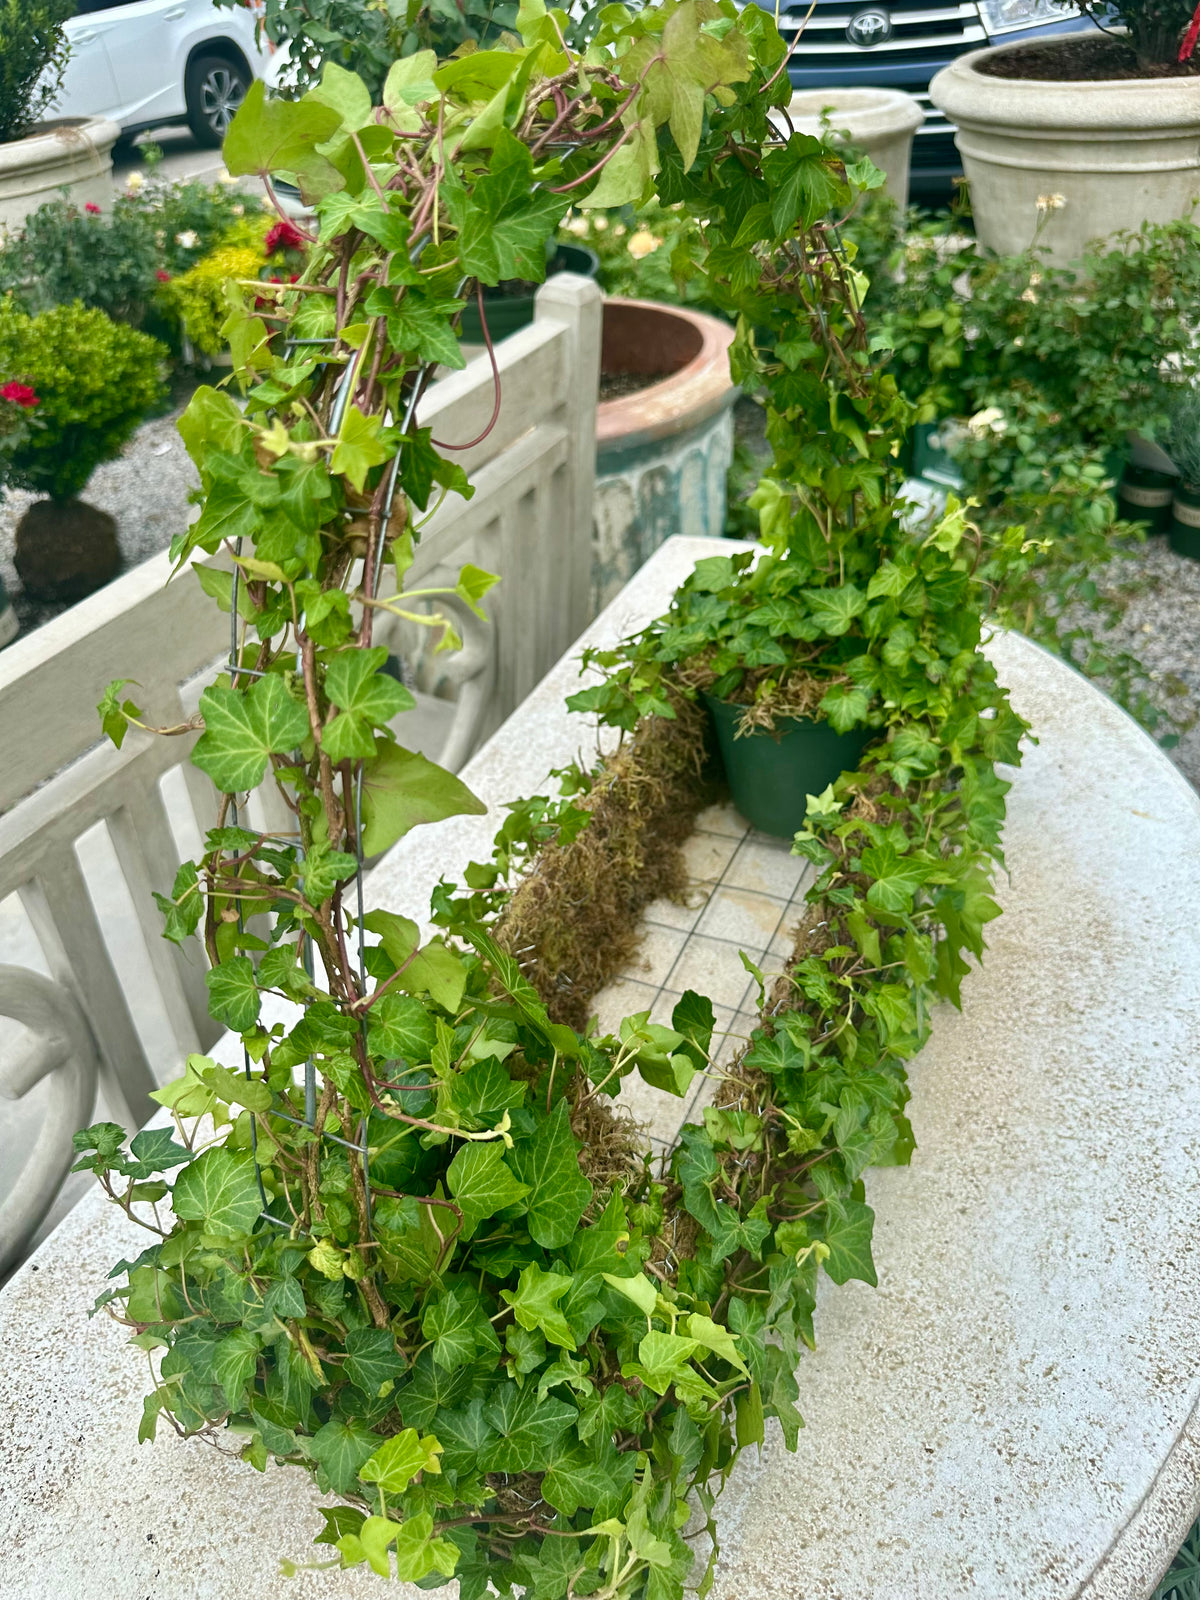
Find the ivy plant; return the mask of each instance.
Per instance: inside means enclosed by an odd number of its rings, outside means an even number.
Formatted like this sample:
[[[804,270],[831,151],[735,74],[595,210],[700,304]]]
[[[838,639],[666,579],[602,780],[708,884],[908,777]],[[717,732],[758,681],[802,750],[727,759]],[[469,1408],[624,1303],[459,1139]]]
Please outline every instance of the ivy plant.
[[[169,939],[204,939],[212,1014],[241,1039],[240,1067],[199,1055],[157,1097],[172,1119],[134,1135],[101,1123],[76,1136],[81,1162],[152,1238],[99,1300],[152,1359],[142,1434],[234,1432],[250,1464],[293,1463],[336,1499],[316,1540],[326,1561],[433,1586],[454,1577],[466,1599],[519,1590],[538,1599],[680,1600],[694,1560],[684,1526],[698,1504],[715,1554],[714,1495],[743,1448],[762,1444],[771,1417],[792,1446],[800,1426],[794,1368],[812,1333],[817,1277],[874,1281],[864,1169],[908,1158],[904,1064],[982,946],[1006,788],[993,763],[1016,758],[1019,727],[980,652],[977,541],[961,508],[923,542],[901,533],[893,500],[895,436],[910,408],[867,351],[860,279],[831,219],[879,176],[807,137],[775,135],[767,112],[790,96],[784,47],[767,12],[711,0],[603,10],[585,50],[567,45],[567,15],[524,0],[516,36],[445,61],[421,52],[391,66],[380,99],[335,63],[294,103],[250,91],[225,144],[230,171],[299,182],[317,215],[294,283],[231,282],[225,328],[243,397],[199,389],[180,426],[201,478],[202,513],[172,549],[231,618],[231,660],[200,700],[192,758],[223,797],[203,849],[160,898]],[[667,1024],[628,1016],[611,1035],[558,1022],[498,935],[505,893],[486,871],[483,915],[440,897],[441,933],[424,941],[408,918],[360,904],[361,864],[418,826],[483,807],[462,783],[402,744],[406,690],[388,675],[372,626],[381,609],[451,631],[404,589],[429,508],[471,486],[417,420],[417,402],[436,365],[461,366],[456,320],[478,286],[544,273],[545,245],[569,208],[636,205],[651,197],[689,209],[712,290],[738,319],[737,373],[770,389],[775,468],[758,495],[766,547],[758,567],[720,560],[685,587],[669,624],[632,643],[612,666],[610,716],[676,717],[708,638],[660,653],[665,632],[716,605],[718,655],[743,623],[789,650],[788,666],[852,686],[840,712],[879,731],[865,768],[814,800],[798,846],[818,867],[820,909],[774,1013],[661,1175],[612,1113],[611,1098],[629,1073],[680,1097],[712,1066],[714,1012],[704,995],[684,994]],[[504,847],[506,868],[547,837],[586,826],[579,809],[531,804],[514,813]],[[116,683],[100,706],[116,742],[144,723],[130,685]],[[251,827],[245,792],[272,782],[291,825]],[[455,593],[478,606],[493,578],[465,567]],[[752,614],[777,599],[781,628]]]

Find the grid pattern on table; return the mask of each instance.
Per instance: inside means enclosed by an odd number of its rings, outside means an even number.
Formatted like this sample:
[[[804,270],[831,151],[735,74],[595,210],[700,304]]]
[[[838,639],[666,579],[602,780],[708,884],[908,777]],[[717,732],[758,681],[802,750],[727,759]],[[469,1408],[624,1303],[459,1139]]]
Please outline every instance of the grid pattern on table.
[[[689,882],[684,904],[659,898],[647,907],[639,933],[639,945],[627,968],[592,1002],[602,1032],[615,1030],[624,1016],[649,1009],[651,1022],[669,1025],[673,1008],[686,989],[710,996],[716,1016],[713,1061],[720,1067],[733,1057],[757,1024],[755,981],[739,959],[742,950],[771,978],[782,970],[811,880],[812,865],[790,854],[790,842],[753,830],[730,804],[704,810],[684,850]],[[625,1080],[615,1101],[647,1128],[652,1145],[661,1152],[671,1149],[683,1124],[696,1118],[715,1092],[715,1080],[701,1076],[686,1099],[678,1100],[650,1087],[635,1074]]]

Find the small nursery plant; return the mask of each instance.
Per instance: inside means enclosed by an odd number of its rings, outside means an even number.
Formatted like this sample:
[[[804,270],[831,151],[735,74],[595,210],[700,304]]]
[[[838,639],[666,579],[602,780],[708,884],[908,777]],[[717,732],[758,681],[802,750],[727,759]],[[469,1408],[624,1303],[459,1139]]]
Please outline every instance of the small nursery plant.
[[[904,1063],[927,1036],[933,999],[954,997],[988,919],[1005,789],[993,763],[1016,758],[1019,725],[979,650],[978,540],[960,510],[924,540],[902,534],[892,501],[894,436],[912,410],[868,355],[859,281],[832,221],[875,176],[811,139],[775,137],[766,112],[790,96],[783,44],[766,11],[698,0],[603,12],[586,54],[564,45],[567,16],[526,0],[516,38],[444,61],[422,52],[391,67],[377,107],[362,81],[332,65],[299,102],[271,103],[252,88],[224,147],[230,171],[292,176],[315,202],[317,224],[295,283],[232,285],[226,331],[245,402],[201,388],[180,425],[202,480],[202,515],[174,544],[176,560],[224,552],[227,569],[200,563],[196,576],[232,619],[229,670],[201,696],[193,757],[223,797],[200,859],[184,864],[162,904],[170,939],[204,939],[212,1014],[241,1037],[235,1068],[198,1055],[158,1096],[174,1122],[135,1135],[102,1123],[76,1136],[81,1162],[153,1237],[100,1300],[155,1363],[141,1434],[234,1431],[250,1464],[295,1463],[341,1502],[323,1511],[325,1562],[433,1586],[453,1576],[466,1600],[520,1589],[541,1599],[680,1600],[694,1561],[684,1527],[698,1504],[715,1554],[714,1497],[743,1447],[762,1443],[767,1417],[797,1441],[795,1362],[812,1337],[817,1278],[874,1280],[863,1170],[909,1156]],[[454,329],[468,293],[510,277],[541,278],[547,243],[573,202],[610,209],[654,194],[696,217],[708,282],[738,317],[737,374],[770,389],[775,470],[759,494],[768,578],[721,558],[681,595],[678,608],[723,607],[750,625],[740,660],[757,697],[776,640],[789,693],[807,672],[842,715],[878,735],[863,767],[814,800],[799,846],[819,869],[814,903],[781,994],[722,1098],[683,1139],[660,1177],[610,1101],[628,1073],[679,1096],[710,1063],[714,1011],[704,996],[685,994],[666,1027],[634,1015],[610,1035],[563,1021],[515,960],[507,870],[536,849],[594,851],[616,767],[568,778],[580,802],[526,804],[470,887],[487,905],[438,892],[444,935],[422,943],[413,921],[360,903],[362,864],[416,826],[482,807],[459,780],[407,749],[392,727],[410,702],[372,638],[381,609],[428,622],[403,587],[429,506],[470,486],[415,418],[434,367],[463,364]],[[658,745],[651,809],[672,808],[702,739],[685,668],[697,654],[741,647],[711,631],[658,657],[659,630],[620,653],[599,709],[620,721],[632,703],[641,771]],[[265,781],[275,784],[291,825],[265,832],[250,825],[243,796]],[[118,744],[142,714],[116,683],[99,709]],[[493,579],[466,567],[455,592],[477,606]],[[614,871],[637,873],[637,828]]]

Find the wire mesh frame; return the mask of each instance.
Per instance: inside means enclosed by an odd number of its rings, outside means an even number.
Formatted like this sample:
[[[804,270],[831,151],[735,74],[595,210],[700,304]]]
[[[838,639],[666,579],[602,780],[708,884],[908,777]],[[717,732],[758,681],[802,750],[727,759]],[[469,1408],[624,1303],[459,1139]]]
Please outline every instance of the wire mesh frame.
[[[359,763],[355,779],[355,883],[357,922],[357,960],[360,989],[364,996],[366,989],[362,823],[363,769]],[[392,460],[380,525],[380,535],[369,574],[364,566],[365,594],[368,600],[374,598],[382,571],[386,537],[399,481],[400,456],[399,449]],[[241,571],[237,558],[241,556],[243,538],[236,539],[231,593],[229,670],[232,684],[240,674],[261,678],[265,673],[240,665],[238,641],[238,602]],[[320,1137],[359,1153],[362,1165],[368,1239],[373,1239],[368,1128],[368,1116],[360,1117],[357,1142],[322,1131]],[[304,1065],[305,1114],[303,1120],[271,1107],[264,1113],[299,1126],[316,1127],[316,1064],[310,1056]],[[251,1148],[261,1203],[260,1219],[291,1231],[291,1223],[270,1213],[258,1152],[257,1114],[251,1112]],[[353,362],[346,369],[334,399],[330,430],[336,434],[349,402],[358,369]],[[405,408],[400,434],[406,434],[435,364],[425,363],[419,366]],[[309,978],[315,976],[311,938],[305,942],[303,961]],[[250,1051],[243,1044],[243,1076],[248,1082],[253,1078]],[[230,795],[230,811],[233,827],[239,826],[239,808],[236,795]],[[365,1011],[359,1019],[364,1056],[366,1051],[367,1023]],[[244,911],[239,895],[237,910],[238,932],[244,932]],[[333,340],[288,342],[331,344]]]

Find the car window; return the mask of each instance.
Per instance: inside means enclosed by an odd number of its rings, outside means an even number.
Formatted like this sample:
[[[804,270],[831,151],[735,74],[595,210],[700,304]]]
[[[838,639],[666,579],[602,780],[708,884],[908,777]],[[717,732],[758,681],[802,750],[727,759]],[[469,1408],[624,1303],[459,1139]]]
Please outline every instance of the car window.
[[[76,15],[84,15],[98,12],[118,9],[126,5],[137,3],[137,0],[77,0],[75,12]]]

